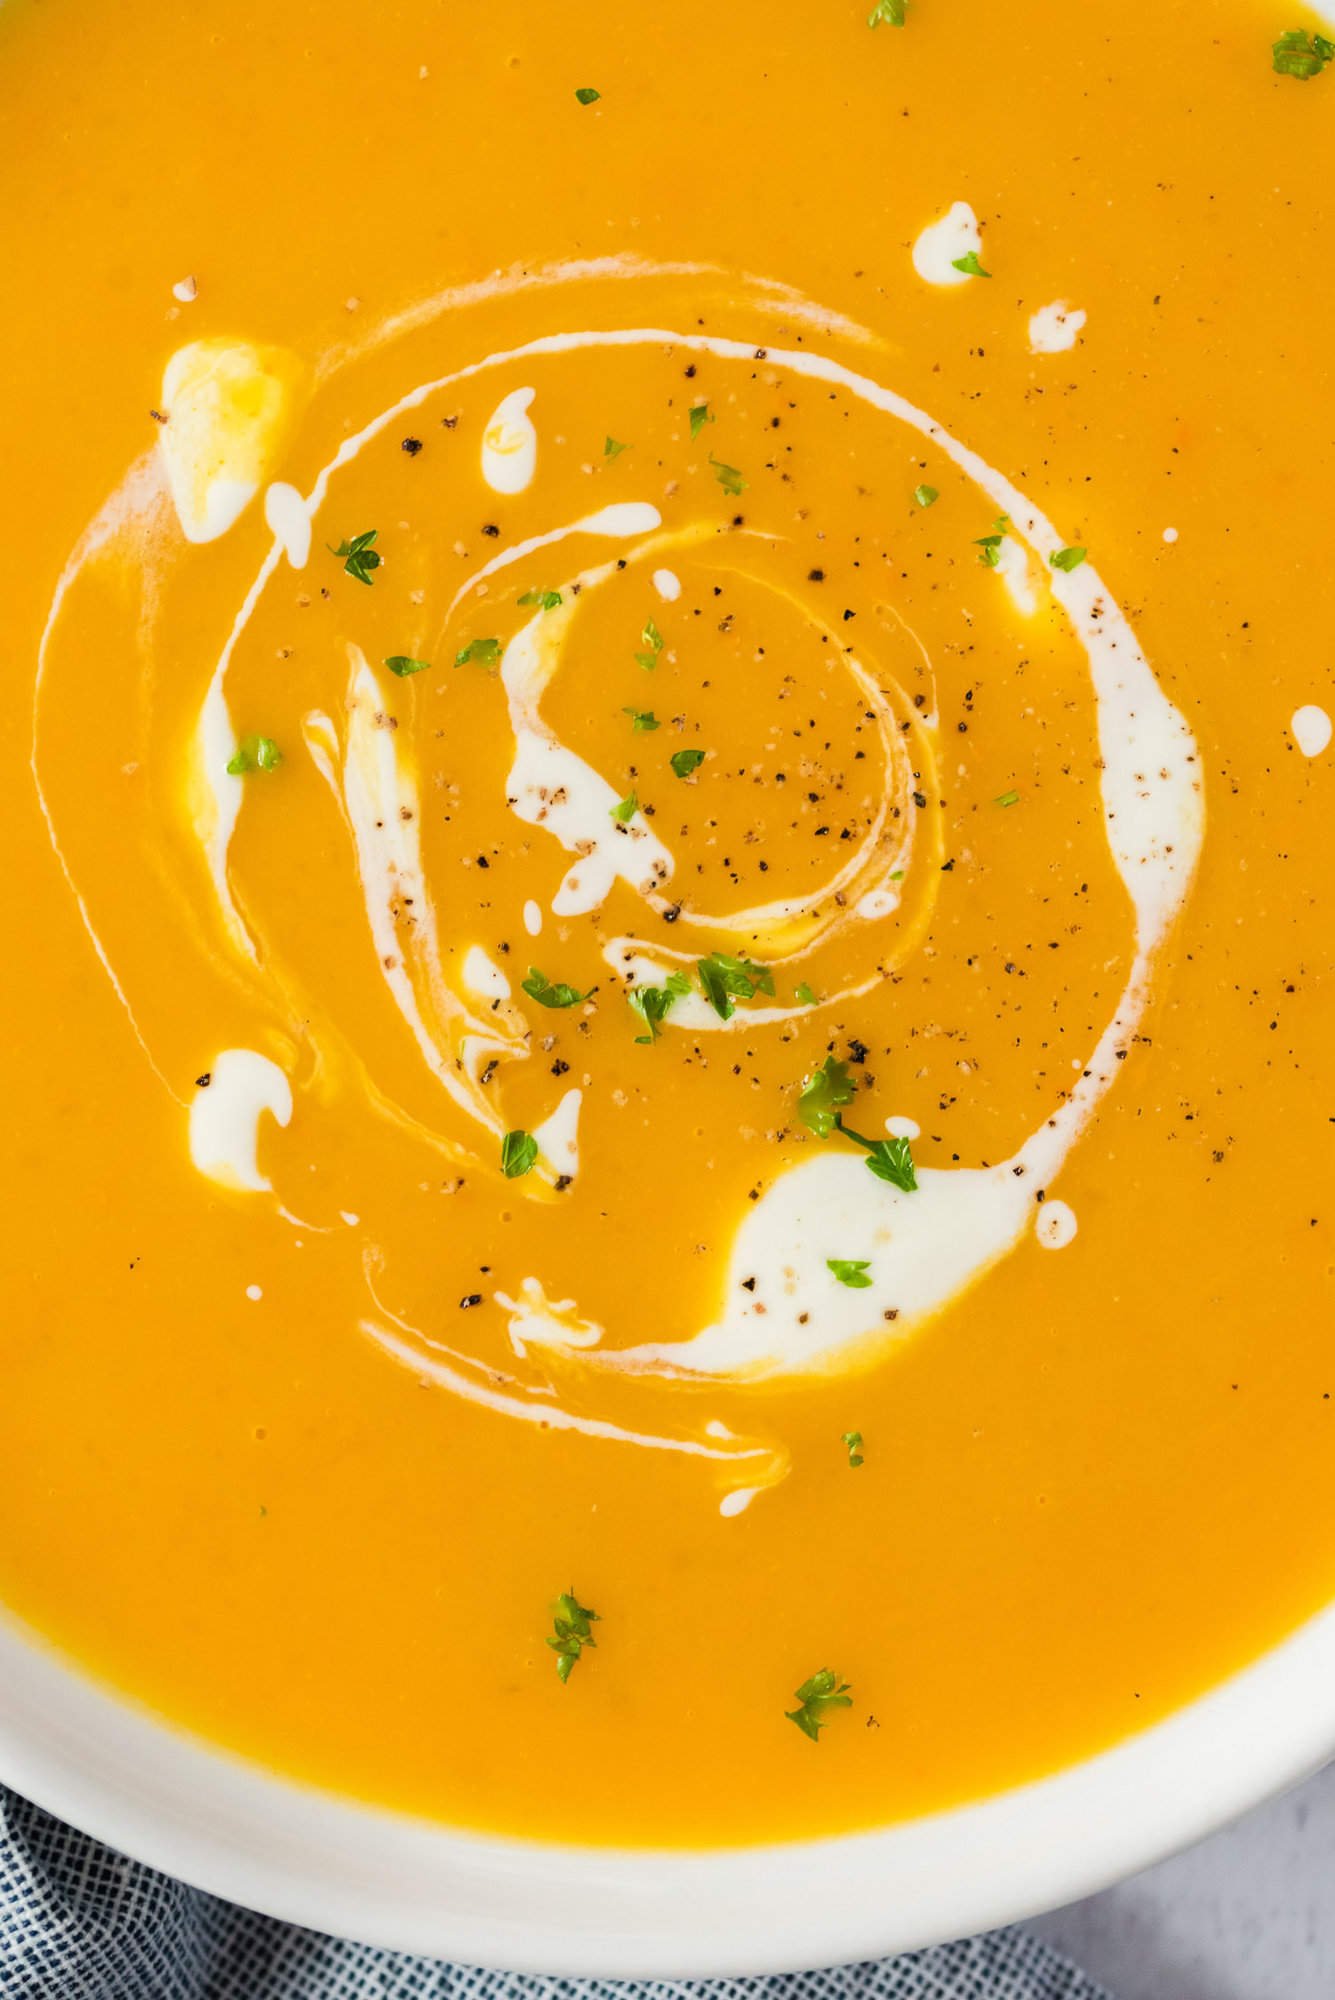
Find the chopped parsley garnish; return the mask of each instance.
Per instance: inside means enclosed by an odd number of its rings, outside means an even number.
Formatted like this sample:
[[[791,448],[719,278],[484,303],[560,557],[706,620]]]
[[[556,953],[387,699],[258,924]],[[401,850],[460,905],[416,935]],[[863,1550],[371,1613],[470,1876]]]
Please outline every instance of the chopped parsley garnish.
[[[870,1260],[851,1260],[834,1258],[826,1260],[827,1267],[839,1283],[851,1289],[863,1289],[870,1288],[872,1281],[868,1274]]]
[[[875,0],[872,8],[867,17],[867,25],[874,29],[884,23],[896,27],[904,27],[906,20],[906,0]]]
[[[1051,566],[1059,571],[1070,572],[1078,567],[1086,560],[1087,550],[1083,547],[1068,546],[1050,554],[1049,559]]]
[[[814,1674],[794,1692],[800,1707],[794,1711],[785,1711],[787,1717],[813,1741],[819,1741],[819,1731],[828,1721],[834,1710],[851,1707],[850,1684],[840,1682],[837,1673],[824,1669]]]
[[[1017,789],[1012,788],[997,796],[994,802],[999,807],[1008,808],[1019,802],[1020,794]]]
[[[841,1440],[847,1448],[849,1468],[856,1469],[863,1465],[864,1459],[861,1449],[863,1442],[863,1435],[855,1430],[841,1434]]]
[[[505,1178],[517,1178],[528,1174],[537,1162],[538,1148],[536,1139],[526,1131],[517,1129],[508,1132],[503,1136],[501,1148],[501,1166]]]
[[[527,591],[519,597],[518,604],[522,607],[536,606],[546,612],[559,607],[563,601],[561,592],[551,589],[535,589]]]
[[[629,794],[610,809],[610,816],[623,825],[629,823],[640,809],[637,793],[633,790]]]
[[[799,1120],[818,1138],[828,1137],[839,1125],[839,1109],[852,1102],[856,1089],[856,1083],[846,1062],[827,1055],[821,1065],[806,1078],[799,1095],[797,1109]]]
[[[900,1137],[873,1141],[851,1130],[839,1119],[837,1128],[849,1139],[868,1153],[866,1165],[874,1175],[906,1192],[917,1191],[918,1185],[908,1139]]]
[[[239,776],[254,771],[268,772],[274,770],[282,761],[282,752],[273,740],[263,736],[255,735],[242,738],[226,767],[228,774]]]
[[[706,753],[701,749],[685,748],[671,754],[670,763],[673,773],[680,779],[687,778],[703,763]]]
[[[653,712],[636,709],[633,705],[625,705],[622,712],[631,718],[634,732],[653,732],[661,726]]]
[[[384,665],[394,674],[399,677],[407,677],[429,669],[430,662],[409,656],[396,655],[384,658]]]
[[[601,94],[597,88],[589,86],[576,88],[574,93],[578,102],[584,107],[600,100]]]
[[[1010,524],[1008,516],[1002,515],[995,522],[993,532],[986,536],[976,539],[974,544],[979,550],[979,561],[985,566],[994,569],[998,567],[1000,558],[1000,548]]]
[[[933,505],[939,497],[939,490],[923,482],[914,489],[914,498],[919,507],[925,509]]]
[[[795,999],[804,1006],[814,1006],[819,1004],[817,996],[808,983],[802,982],[795,989]]]
[[[662,987],[640,986],[630,989],[627,994],[628,1003],[641,1016],[649,1032],[635,1038],[637,1045],[648,1045],[656,1041],[662,1021],[676,1000],[690,992],[690,982],[681,972],[671,972]]]
[[[916,1191],[918,1185],[908,1139],[871,1140],[848,1127],[841,1116],[843,1107],[852,1102],[857,1086],[847,1063],[829,1055],[804,1082],[797,1101],[798,1119],[818,1138],[827,1138],[837,1131],[868,1154],[865,1164],[870,1172],[906,1192]]]
[[[553,1009],[564,1009],[578,1004],[585,996],[567,983],[550,981],[540,969],[530,966],[528,975],[522,983],[522,991],[542,1006]]]
[[[691,407],[689,414],[690,434],[692,439],[697,438],[704,424],[716,421],[708,403],[704,401]]]
[[[1272,47],[1272,63],[1275,73],[1308,80],[1322,72],[1335,57],[1335,42],[1318,33],[1308,34],[1301,30],[1291,30],[1281,34]]]
[[[746,482],[738,469],[719,460],[711,454],[708,462],[724,492],[731,496],[738,496],[744,491]]]
[[[371,573],[381,565],[383,558],[373,547],[379,531],[373,529],[341,541],[337,547],[330,546],[330,551],[343,562],[345,572],[360,582],[369,586],[372,580]]]
[[[749,1001],[758,991],[773,997],[775,990],[773,976],[769,969],[755,962],[716,951],[700,960],[697,967],[704,995],[719,1016],[725,1020],[731,1019],[735,1011],[733,1000],[739,998]]]
[[[501,653],[501,643],[496,637],[474,639],[469,642],[456,653],[454,665],[459,666],[473,663],[489,667],[494,665],[499,661]]]
[[[652,618],[647,618],[640,636],[641,650],[635,653],[636,662],[646,671],[653,671],[665,644],[663,637]]]
[[[554,1635],[547,1637],[546,1644],[557,1653],[557,1671],[562,1684],[567,1681],[585,1646],[595,1647],[596,1642],[591,1632],[591,1624],[599,1621],[598,1613],[580,1604],[572,1592],[566,1592],[557,1599],[554,1616]]]
[[[993,275],[983,267],[976,252],[971,250],[961,257],[951,260],[953,268],[969,276],[989,278]]]
[[[605,437],[604,456],[609,459],[614,459],[629,447],[627,443],[614,439],[610,434]]]

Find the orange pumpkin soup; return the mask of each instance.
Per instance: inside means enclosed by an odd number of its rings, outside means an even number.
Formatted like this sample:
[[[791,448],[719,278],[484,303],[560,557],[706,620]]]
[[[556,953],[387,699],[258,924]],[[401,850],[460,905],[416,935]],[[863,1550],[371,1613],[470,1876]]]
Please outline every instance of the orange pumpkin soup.
[[[1335,1365],[1330,1308],[1332,650],[1320,602],[1335,439],[1329,353],[1333,50],[1303,8],[939,0],[673,7],[289,4],[216,10],[12,0],[0,8],[0,144],[25,188],[0,216],[7,490],[0,820],[9,883],[0,1598],[23,1623],[162,1716],[285,1773],[458,1823],[571,1840],[694,1843],[822,1833],[924,1812],[1048,1772],[1155,1720],[1271,1645],[1335,1591]]]

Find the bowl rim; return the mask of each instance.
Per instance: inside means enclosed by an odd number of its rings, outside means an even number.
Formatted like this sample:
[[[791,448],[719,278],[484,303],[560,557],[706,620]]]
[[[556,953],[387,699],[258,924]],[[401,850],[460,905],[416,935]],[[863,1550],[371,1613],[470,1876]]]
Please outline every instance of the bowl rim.
[[[1095,1756],[993,1797],[880,1829],[776,1844],[694,1850],[565,1846],[454,1829],[303,1785],[201,1741],[94,1682],[8,1614],[0,1614],[0,1782],[108,1845],[210,1893],[309,1928],[383,1947],[522,1973],[609,1977],[706,1977],[787,1972],[881,1957],[1008,1924],[1084,1897],[1190,1843],[1311,1772],[1335,1750],[1335,1605],[1326,1607],[1262,1657],[1181,1709]]]

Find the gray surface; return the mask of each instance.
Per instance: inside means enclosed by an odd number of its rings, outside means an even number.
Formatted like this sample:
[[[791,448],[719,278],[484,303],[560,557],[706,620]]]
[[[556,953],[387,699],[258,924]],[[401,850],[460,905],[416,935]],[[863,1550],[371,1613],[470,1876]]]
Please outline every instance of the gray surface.
[[[1334,1764],[1294,1792],[1260,1809],[1199,1846],[1099,1896],[1042,1919],[1031,1927],[1064,1950],[1120,2000],[1335,2000],[1335,1769]]]

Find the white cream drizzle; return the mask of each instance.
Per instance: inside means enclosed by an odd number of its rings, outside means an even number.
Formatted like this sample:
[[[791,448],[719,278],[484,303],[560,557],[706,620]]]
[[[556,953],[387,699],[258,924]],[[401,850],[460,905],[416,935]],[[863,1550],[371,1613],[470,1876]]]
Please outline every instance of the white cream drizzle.
[[[554,1112],[532,1132],[541,1154],[556,1174],[573,1178],[579,1172],[579,1119],[583,1098],[582,1089],[572,1088],[561,1097]]]
[[[1083,309],[1073,308],[1061,300],[1040,308],[1030,317],[1028,328],[1029,349],[1036,355],[1051,354],[1070,350],[1075,346],[1087,322],[1087,314]]]
[[[305,501],[297,489],[288,482],[273,482],[266,489],[264,507],[266,523],[281,546],[291,567],[301,571],[309,559],[312,537],[312,520]]]
[[[465,984],[479,997],[509,999],[511,992],[511,984],[505,972],[480,946],[474,945],[467,950],[462,960],[461,973]]]
[[[516,750],[507,783],[507,798],[516,816],[551,833],[563,848],[580,856],[564,877],[552,901],[553,914],[564,916],[588,913],[600,907],[619,878],[641,894],[650,894],[669,881],[673,858],[639,814],[628,826],[611,817],[621,795],[594,769],[558,739],[540,717],[540,696],[555,667],[557,647],[572,607],[568,605],[556,611],[536,614],[509,642],[502,657],[501,676],[507,697]]]
[[[675,602],[680,598],[682,586],[680,580],[674,572],[666,568],[655,569],[652,575],[652,583],[660,598],[666,602]]]
[[[543,926],[543,914],[540,906],[535,900],[530,898],[524,904],[522,915],[525,931],[531,937],[537,937],[541,933]]]
[[[977,218],[971,206],[963,201],[956,201],[946,213],[922,230],[913,245],[912,259],[916,272],[925,282],[938,286],[956,286],[970,283],[970,274],[954,268],[955,260],[965,257],[971,252],[981,258],[982,238]]]
[[[1037,608],[1038,600],[1032,579],[1030,558],[1025,548],[1008,533],[1003,538],[996,552],[997,558],[994,572],[1004,583],[1017,610],[1026,616],[1032,616]]]
[[[527,387],[515,390],[502,399],[485,426],[480,453],[483,479],[495,492],[505,495],[515,495],[525,490],[532,482],[536,469],[538,445],[536,431],[528,411],[535,398],[535,390]]]
[[[221,1185],[250,1192],[269,1192],[273,1184],[258,1166],[258,1146],[261,1117],[266,1111],[281,1128],[289,1124],[293,1109],[292,1090],[287,1076],[270,1058],[250,1049],[233,1048],[220,1051],[208,1068],[209,1083],[197,1087],[190,1104],[188,1130],[190,1158],[197,1171]]]

